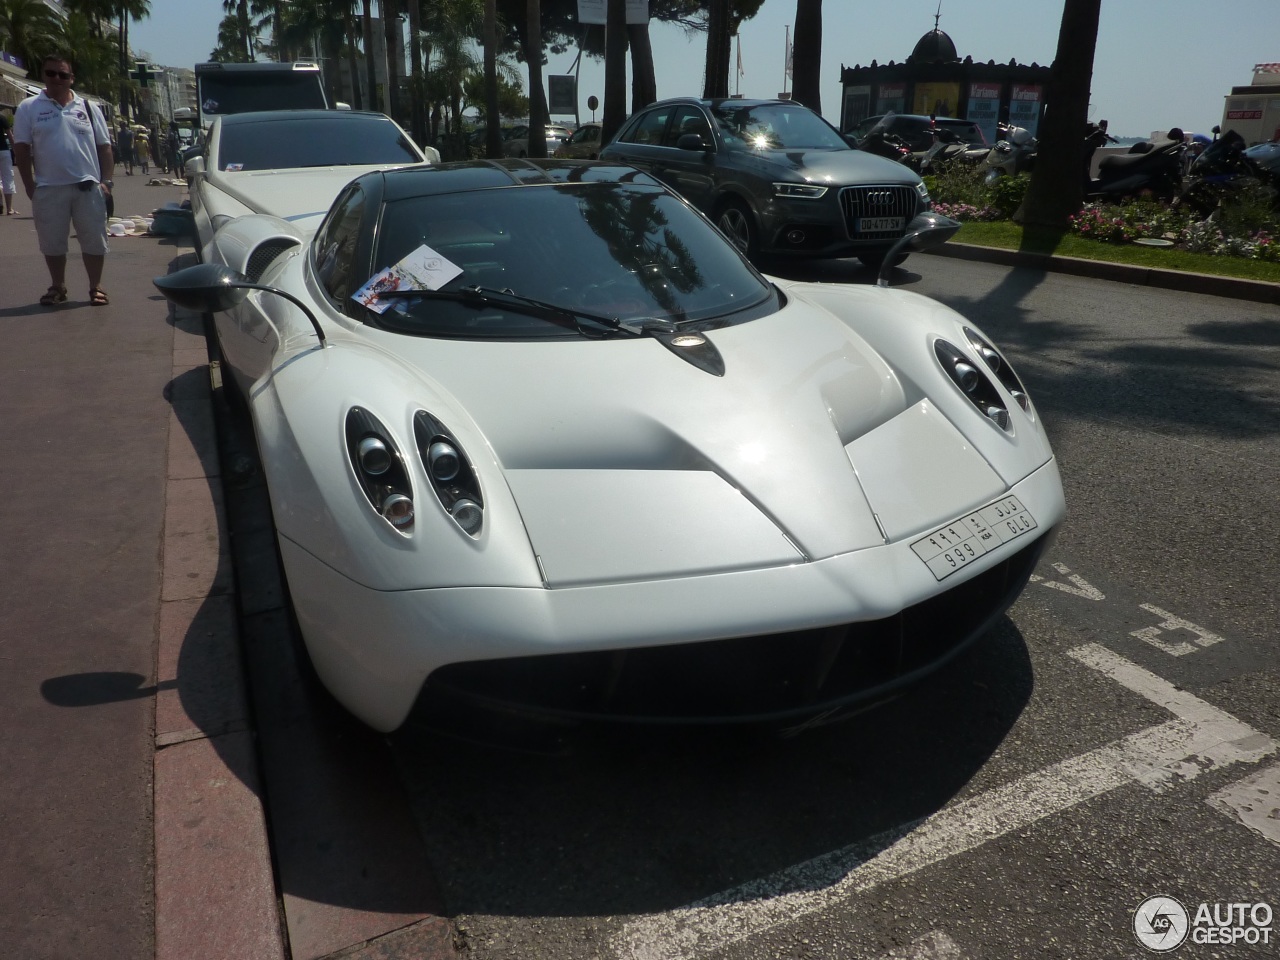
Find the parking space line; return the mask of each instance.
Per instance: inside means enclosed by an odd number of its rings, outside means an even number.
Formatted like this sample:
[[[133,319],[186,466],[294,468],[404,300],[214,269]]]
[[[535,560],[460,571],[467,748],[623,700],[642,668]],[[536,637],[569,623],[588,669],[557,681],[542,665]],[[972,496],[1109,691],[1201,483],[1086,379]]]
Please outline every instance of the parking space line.
[[[1238,819],[1247,827],[1259,833],[1271,843],[1280,845],[1280,763],[1265,768],[1250,776],[1227,786],[1210,796],[1206,801],[1216,809]]]
[[[1157,791],[1236,762],[1256,762],[1277,750],[1276,742],[1231,716],[1098,645],[1091,644],[1068,651],[1068,655],[1175,714],[1175,719],[1140,731],[940,810],[935,814],[675,910],[627,922],[610,943],[618,960],[690,960],[833,906],[856,895],[971,850],[1120,787],[1137,783]]]

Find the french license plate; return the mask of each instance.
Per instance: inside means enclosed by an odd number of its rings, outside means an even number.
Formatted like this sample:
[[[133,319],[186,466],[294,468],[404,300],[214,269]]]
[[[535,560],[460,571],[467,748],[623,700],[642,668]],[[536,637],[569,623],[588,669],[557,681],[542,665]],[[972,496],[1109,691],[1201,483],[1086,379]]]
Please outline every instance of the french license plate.
[[[1016,496],[1007,496],[968,515],[941,527],[912,543],[911,547],[939,581],[962,569],[989,552],[1024,535],[1038,527],[1034,518]]]
[[[905,230],[905,217],[864,217],[857,220],[857,228],[860,233],[900,231]]]

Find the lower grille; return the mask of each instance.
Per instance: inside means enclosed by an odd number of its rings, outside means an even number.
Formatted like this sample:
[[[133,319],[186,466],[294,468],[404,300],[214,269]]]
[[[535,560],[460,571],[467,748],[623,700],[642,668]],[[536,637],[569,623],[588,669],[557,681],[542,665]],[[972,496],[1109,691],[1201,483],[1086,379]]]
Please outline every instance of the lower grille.
[[[864,232],[857,229],[862,218],[876,218],[887,217],[902,218],[903,227],[915,216],[919,196],[912,186],[886,185],[882,186],[859,186],[843,188],[840,193],[840,203],[850,239],[881,240],[892,240],[902,236],[906,229],[883,230]]]
[[[787,722],[879,699],[935,669],[990,627],[1023,590],[1045,542],[1044,536],[995,567],[956,587],[888,618],[807,631],[625,650],[561,654],[453,664],[432,673],[418,701],[438,710],[442,704],[464,704],[531,718],[677,724]]]

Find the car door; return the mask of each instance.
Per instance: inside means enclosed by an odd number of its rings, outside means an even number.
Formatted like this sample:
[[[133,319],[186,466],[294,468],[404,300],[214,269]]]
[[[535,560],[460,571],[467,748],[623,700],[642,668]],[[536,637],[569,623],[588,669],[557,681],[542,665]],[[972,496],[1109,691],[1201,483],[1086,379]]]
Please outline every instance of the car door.
[[[663,146],[666,130],[675,106],[670,104],[659,104],[636,117],[622,130],[617,138],[601,152],[606,159],[624,162],[644,171],[661,180],[665,180],[666,166],[670,151]]]
[[[693,104],[684,104],[676,107],[667,126],[663,142],[666,153],[664,181],[693,205],[704,211],[709,211],[714,201],[716,181],[716,162],[717,146],[710,120],[701,107]],[[697,135],[703,145],[702,149],[680,148],[681,139]]]

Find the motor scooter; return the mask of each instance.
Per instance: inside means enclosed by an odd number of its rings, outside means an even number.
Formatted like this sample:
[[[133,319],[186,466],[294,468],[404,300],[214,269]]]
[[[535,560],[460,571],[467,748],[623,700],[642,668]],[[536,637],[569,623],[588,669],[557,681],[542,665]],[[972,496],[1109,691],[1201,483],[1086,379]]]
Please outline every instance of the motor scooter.
[[[1183,131],[1175,126],[1169,130],[1164,139],[1134,144],[1129,153],[1104,157],[1099,163],[1099,177],[1088,180],[1086,172],[1085,196],[1088,200],[1118,202],[1128,197],[1152,195],[1165,200],[1173,200],[1181,184],[1182,159],[1185,148]],[[1103,128],[1101,138],[1092,128],[1086,138],[1086,171],[1095,151],[1107,137]]]
[[[983,179],[985,184],[989,186],[993,184],[1002,176],[1010,176],[1032,171],[1038,148],[1038,141],[1026,128],[1001,122],[997,127],[998,140],[988,153],[983,161],[984,170]]]

